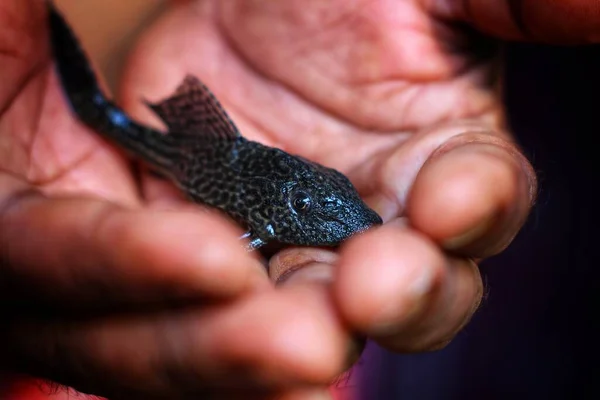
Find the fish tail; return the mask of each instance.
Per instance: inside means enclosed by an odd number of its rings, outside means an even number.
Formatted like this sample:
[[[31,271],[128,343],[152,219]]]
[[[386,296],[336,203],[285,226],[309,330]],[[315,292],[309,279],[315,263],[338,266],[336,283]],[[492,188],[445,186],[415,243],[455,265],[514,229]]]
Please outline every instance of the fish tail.
[[[168,136],[156,130],[133,121],[122,109],[106,97],[102,90],[88,58],[80,43],[72,30],[58,10],[54,6],[52,1],[48,0],[48,17],[51,43],[57,72],[65,95],[72,110],[81,122],[96,131],[121,145],[150,164],[164,170],[169,170],[180,152],[171,144]]]

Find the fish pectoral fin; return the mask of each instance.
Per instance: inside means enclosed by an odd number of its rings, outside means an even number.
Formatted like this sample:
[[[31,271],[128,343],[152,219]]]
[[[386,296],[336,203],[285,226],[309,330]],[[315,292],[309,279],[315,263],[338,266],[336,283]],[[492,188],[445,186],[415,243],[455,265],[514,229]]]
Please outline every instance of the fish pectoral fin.
[[[152,103],[145,100],[145,104],[166,124],[171,135],[182,136],[202,136],[217,139],[233,139],[241,136],[237,128],[212,92],[195,76],[187,75],[176,89],[173,95],[157,103]]]
[[[240,240],[244,239],[248,239],[249,241],[250,242],[245,245],[245,249],[250,252],[255,250],[267,244],[267,243],[258,237],[259,236],[254,235],[252,231],[248,231],[239,237]]]

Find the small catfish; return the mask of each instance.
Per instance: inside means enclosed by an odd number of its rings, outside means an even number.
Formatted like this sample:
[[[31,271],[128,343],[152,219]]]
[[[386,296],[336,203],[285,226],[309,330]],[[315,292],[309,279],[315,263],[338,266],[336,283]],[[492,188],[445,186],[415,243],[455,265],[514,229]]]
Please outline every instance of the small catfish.
[[[58,75],[71,108],[80,121],[130,153],[170,180],[194,202],[214,207],[226,213],[247,231],[241,238],[249,241],[246,249],[251,251],[270,243],[295,246],[337,246],[350,237],[382,223],[380,216],[363,202],[352,183],[341,173],[306,159],[244,138],[210,90],[195,77],[187,75],[172,96],[156,104],[145,102],[169,129],[167,133],[140,124],[132,119],[120,108],[103,94],[86,55],[72,30],[50,0],[48,4],[50,36]]]

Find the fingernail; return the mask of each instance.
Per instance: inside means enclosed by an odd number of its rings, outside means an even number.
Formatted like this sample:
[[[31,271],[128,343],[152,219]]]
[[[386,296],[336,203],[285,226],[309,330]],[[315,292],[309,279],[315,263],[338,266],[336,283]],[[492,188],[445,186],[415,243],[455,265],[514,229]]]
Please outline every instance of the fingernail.
[[[332,251],[313,248],[291,248],[282,251],[270,259],[269,264],[269,274],[272,280],[278,285],[286,284],[291,282],[296,283],[303,281],[331,281],[333,274],[332,266],[338,260],[338,255]]]
[[[309,398],[311,400],[334,400],[331,394],[327,390],[323,390],[321,391],[312,393]]]
[[[292,394],[288,394],[280,397],[277,397],[276,400],[334,400],[328,389],[324,389],[318,388],[320,389],[308,389],[299,391]]]
[[[282,286],[316,282],[321,283],[331,283],[334,277],[333,268],[331,265],[322,263],[309,263],[295,270],[290,270],[288,274],[284,274],[277,279],[277,284]]]
[[[306,397],[302,397],[308,400],[334,400],[332,396],[329,392],[328,390],[318,390],[309,394],[308,393]]]
[[[445,249],[450,250],[454,250],[465,247],[465,246],[474,242],[485,235],[494,225],[497,219],[496,215],[491,216],[474,227],[469,229],[462,233],[450,238],[443,241],[442,245]]]
[[[420,314],[426,302],[426,298],[431,292],[435,284],[436,278],[436,269],[427,267],[419,270],[403,289],[404,298],[396,304],[390,304],[378,312],[376,317],[370,327],[371,332],[382,336],[394,334],[402,330],[404,326],[416,316]]]
[[[412,294],[415,299],[420,299],[429,293],[433,286],[435,274],[434,269],[430,268],[424,268],[415,278],[408,286],[408,292]]]

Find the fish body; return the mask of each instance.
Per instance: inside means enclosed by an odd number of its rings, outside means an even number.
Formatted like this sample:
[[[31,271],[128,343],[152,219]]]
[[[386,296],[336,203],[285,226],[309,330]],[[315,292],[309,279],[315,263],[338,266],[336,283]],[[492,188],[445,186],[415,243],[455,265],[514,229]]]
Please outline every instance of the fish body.
[[[224,212],[248,231],[242,237],[249,240],[248,250],[254,250],[272,242],[284,245],[307,246],[336,246],[353,235],[382,223],[380,216],[363,202],[354,186],[342,173],[306,159],[244,138],[210,90],[197,77],[187,75],[171,96],[158,103],[145,102],[165,124],[169,132],[165,133],[135,121],[103,94],[86,54],[68,24],[52,4],[48,2],[50,37],[58,75],[69,104],[79,120],[171,180],[178,187],[194,202],[216,208]]]

